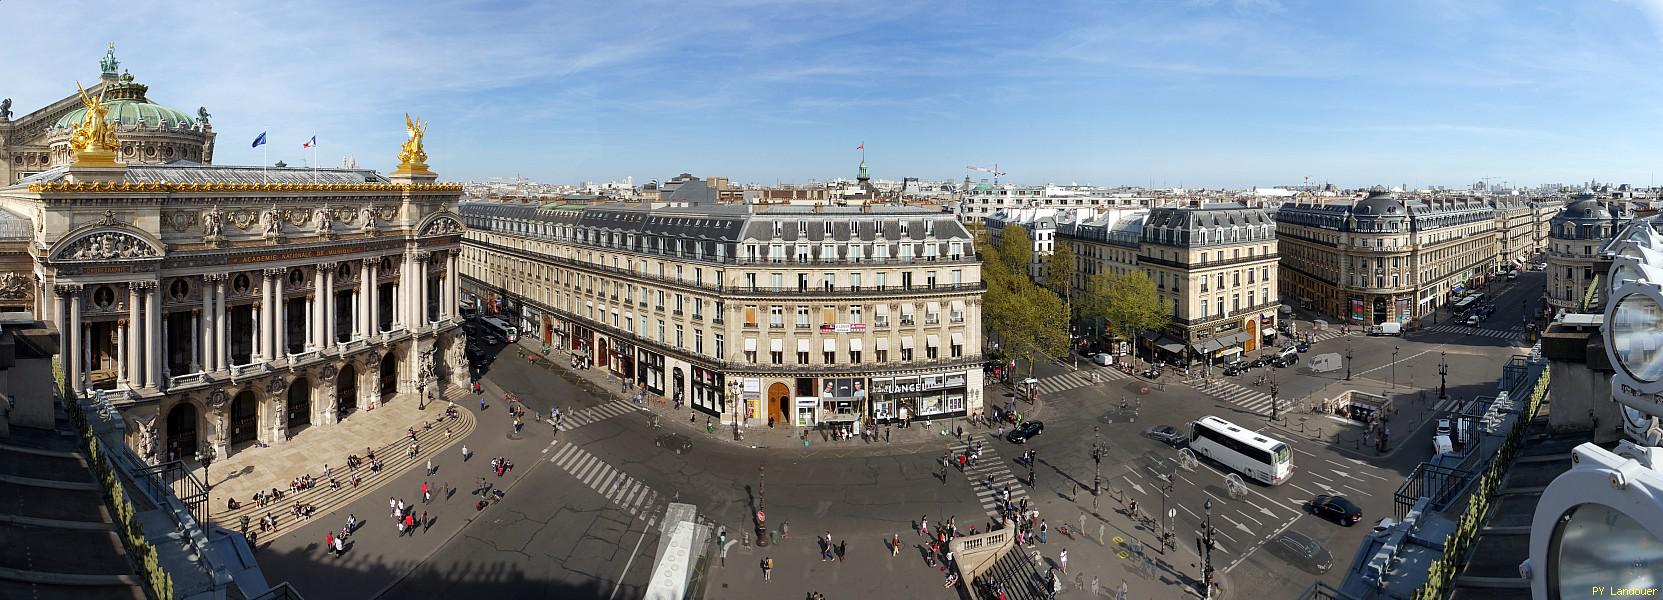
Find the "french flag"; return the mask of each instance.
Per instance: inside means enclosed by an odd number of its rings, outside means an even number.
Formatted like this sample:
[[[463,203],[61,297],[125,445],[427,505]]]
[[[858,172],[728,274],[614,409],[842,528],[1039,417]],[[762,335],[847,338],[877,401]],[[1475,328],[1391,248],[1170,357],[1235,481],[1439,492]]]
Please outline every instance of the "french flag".
[[[308,141],[303,144],[303,148],[314,148],[316,145],[316,139],[314,134]]]

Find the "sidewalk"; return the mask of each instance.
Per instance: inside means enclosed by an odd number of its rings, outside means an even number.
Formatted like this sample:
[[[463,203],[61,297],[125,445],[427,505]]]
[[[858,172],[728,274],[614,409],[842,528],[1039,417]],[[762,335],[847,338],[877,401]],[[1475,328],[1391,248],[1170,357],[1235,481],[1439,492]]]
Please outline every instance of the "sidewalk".
[[[1375,380],[1359,378],[1352,381],[1335,382],[1312,394],[1309,398],[1330,398],[1348,390],[1378,395],[1391,394],[1395,396],[1393,407],[1385,422],[1390,431],[1387,450],[1383,452],[1376,450],[1362,423],[1332,414],[1310,412],[1309,405],[1312,400],[1292,406],[1269,425],[1301,439],[1327,444],[1331,449],[1350,458],[1380,461],[1390,459],[1409,444],[1402,443],[1428,422],[1437,418],[1439,408],[1445,402],[1438,399],[1435,392],[1416,388],[1391,387]]]
[[[376,490],[390,479],[466,438],[477,426],[472,412],[462,409],[457,420],[434,421],[444,416],[446,402],[438,401],[420,411],[414,394],[402,394],[372,410],[360,410],[333,426],[311,426],[278,445],[265,447],[249,446],[224,460],[211,463],[209,471],[211,490],[209,515],[222,527],[237,531],[242,515],[256,521],[267,512],[279,517],[279,530],[262,534],[263,539],[289,532],[296,523],[288,511],[296,501],[314,505],[318,514],[327,514],[335,508]],[[283,499],[260,509],[253,501],[254,492],[276,488],[285,494]],[[294,494],[288,489],[292,480],[303,474],[310,474],[318,481],[314,487]],[[408,441],[405,434],[413,428],[418,434],[419,455],[414,459],[407,458]],[[378,474],[369,471],[365,448],[373,448],[384,466]],[[441,398],[454,401],[463,396],[465,389],[447,385]],[[332,491],[322,473],[325,463],[342,487]],[[354,470],[348,469],[346,456],[357,455],[367,462]],[[235,498],[243,506],[228,511],[226,499]],[[355,489],[349,482],[354,473],[362,479]],[[202,468],[193,461],[186,461],[192,469]],[[249,530],[258,531],[252,523]]]
[[[789,426],[743,425],[737,428],[743,439],[737,439],[734,426],[684,406],[684,410],[675,410],[670,403],[649,400],[640,405],[658,416],[666,430],[738,447],[756,449],[768,448],[777,452],[789,448],[810,456],[824,454],[879,454],[917,451],[916,445],[951,441],[959,427],[967,435],[982,428],[971,427],[963,417],[912,423],[905,427],[897,425],[880,425],[872,436],[833,441],[826,430]],[[568,353],[552,352],[546,356],[541,354],[541,341],[522,337],[517,343],[508,346],[497,360],[529,360],[521,354],[535,355],[534,363],[552,373],[584,386],[598,397],[630,402],[639,388],[621,391],[618,378],[601,368],[574,370],[565,362]],[[1002,405],[1011,388],[1002,383],[984,386],[984,402]],[[1029,419],[1041,418],[1046,404],[1043,400],[1036,405],[1019,404],[1018,409]]]

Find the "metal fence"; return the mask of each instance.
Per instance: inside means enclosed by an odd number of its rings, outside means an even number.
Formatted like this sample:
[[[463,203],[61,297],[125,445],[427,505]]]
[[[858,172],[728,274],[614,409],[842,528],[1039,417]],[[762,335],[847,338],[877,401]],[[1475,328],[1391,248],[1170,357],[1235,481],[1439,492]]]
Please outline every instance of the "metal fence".
[[[249,598],[249,600],[304,600],[303,596],[297,591],[287,582],[283,582],[278,584],[262,594]]]
[[[1447,507],[1467,485],[1473,476],[1473,472],[1461,469],[1436,465],[1428,462],[1422,462],[1409,474],[1394,494],[1395,508],[1395,518],[1401,522],[1419,498],[1429,498],[1429,511],[1440,511]]]
[[[133,475],[137,483],[145,488],[152,498],[165,498],[170,494],[176,497],[185,504],[198,526],[206,528],[208,524],[209,504],[209,490],[182,461],[177,460],[135,470]]]

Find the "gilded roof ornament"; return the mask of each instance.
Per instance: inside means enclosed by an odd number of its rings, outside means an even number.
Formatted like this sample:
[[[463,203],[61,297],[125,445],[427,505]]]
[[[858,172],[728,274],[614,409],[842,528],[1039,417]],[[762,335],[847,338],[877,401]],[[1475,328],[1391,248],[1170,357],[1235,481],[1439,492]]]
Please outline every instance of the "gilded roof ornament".
[[[429,173],[426,162],[427,158],[423,145],[423,140],[428,123],[423,122],[419,118],[413,119],[406,113],[406,126],[407,140],[402,146],[399,156],[399,164],[395,171],[397,173]]]
[[[75,165],[80,166],[117,166],[115,159],[119,143],[114,131],[106,121],[109,109],[102,90],[99,97],[93,98],[77,81],[77,86],[79,97],[85,109],[82,121],[73,126],[69,143],[76,156]]]

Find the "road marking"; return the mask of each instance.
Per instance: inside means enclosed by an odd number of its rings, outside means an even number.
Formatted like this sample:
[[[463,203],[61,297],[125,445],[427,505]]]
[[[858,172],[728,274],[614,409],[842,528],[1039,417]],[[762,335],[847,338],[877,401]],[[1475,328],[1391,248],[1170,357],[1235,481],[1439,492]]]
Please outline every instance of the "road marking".
[[[1360,496],[1367,496],[1368,493],[1354,487],[1347,485],[1342,484],[1342,486],[1354,492]]]
[[[1195,513],[1182,504],[1178,504],[1177,506],[1182,509],[1196,519],[1199,520],[1201,519],[1200,515]]]
[[[1238,565],[1243,562],[1259,549],[1263,544],[1254,544],[1253,546],[1223,569],[1223,573],[1227,573]],[[1265,538],[1267,542],[1274,539],[1281,534],[1290,526],[1297,521],[1299,517],[1295,517],[1286,522],[1282,526]]]
[[[1314,470],[1310,470],[1306,471],[1306,475],[1332,483],[1332,479],[1325,476],[1321,475]]]
[[[1262,526],[1264,523],[1248,515],[1243,511],[1237,510],[1238,514],[1250,520],[1252,520],[1256,523]]]
[[[624,578],[632,565],[647,534],[651,529],[651,523],[649,520],[649,524],[643,528],[642,532],[634,548],[631,553],[630,558],[621,572],[615,585],[613,592],[609,596],[609,600],[616,597],[624,581]]]
[[[1308,495],[1316,496],[1316,494],[1304,488],[1297,485],[1298,484],[1289,483],[1288,485],[1295,488]]]

